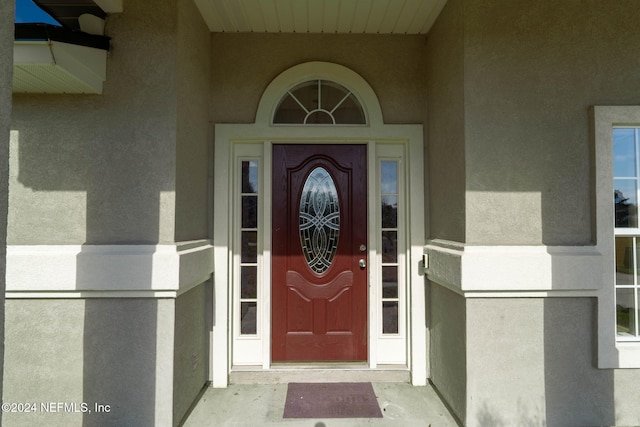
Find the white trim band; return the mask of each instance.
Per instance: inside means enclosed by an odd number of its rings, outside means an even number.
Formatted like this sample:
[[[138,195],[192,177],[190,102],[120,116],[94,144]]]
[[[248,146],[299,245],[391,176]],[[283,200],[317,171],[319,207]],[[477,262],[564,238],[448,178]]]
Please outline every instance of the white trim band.
[[[546,296],[571,294],[573,296],[594,296],[606,282],[603,272],[604,257],[595,246],[475,246],[440,240],[432,240],[425,246],[424,253],[428,256],[427,278],[467,297],[487,297],[490,292],[492,297],[522,297],[535,295]]]
[[[213,247],[208,239],[174,244],[146,245],[11,245],[7,247],[6,298],[75,298],[98,297],[135,297],[172,298],[209,279],[213,271]]]

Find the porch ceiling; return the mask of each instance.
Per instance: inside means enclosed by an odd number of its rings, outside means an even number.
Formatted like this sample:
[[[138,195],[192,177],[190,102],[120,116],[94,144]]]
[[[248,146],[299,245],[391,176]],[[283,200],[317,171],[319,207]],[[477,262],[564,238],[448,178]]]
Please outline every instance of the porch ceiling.
[[[447,1],[445,0],[269,0],[194,0],[209,28],[213,32],[318,33],[414,34],[426,34]]]

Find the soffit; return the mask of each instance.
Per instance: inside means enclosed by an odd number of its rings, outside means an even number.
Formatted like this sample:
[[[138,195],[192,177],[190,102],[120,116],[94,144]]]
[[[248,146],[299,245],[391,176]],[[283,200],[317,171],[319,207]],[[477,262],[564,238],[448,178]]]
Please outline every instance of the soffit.
[[[214,32],[320,33],[409,34],[426,34],[444,6],[447,0],[194,0],[210,30]]]

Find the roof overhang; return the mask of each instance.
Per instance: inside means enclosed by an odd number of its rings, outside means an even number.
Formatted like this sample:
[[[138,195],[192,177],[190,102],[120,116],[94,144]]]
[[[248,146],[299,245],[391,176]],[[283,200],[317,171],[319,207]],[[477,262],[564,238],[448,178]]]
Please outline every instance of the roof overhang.
[[[16,24],[16,40],[14,44],[14,64],[13,93],[86,94],[101,94],[106,76],[106,66],[109,37],[92,35],[44,24]]]
[[[101,94],[103,83],[106,77],[106,59],[109,46],[109,38],[102,35],[106,13],[122,13],[125,0],[75,0],[71,2],[59,0],[34,0],[37,4],[63,24],[64,28],[40,24],[17,24],[14,51],[14,93],[86,93]],[[308,0],[193,0],[211,32],[308,33],[355,34],[426,34],[448,0]],[[27,31],[44,31],[44,35],[23,34]]]
[[[88,94],[101,94],[103,90],[103,83],[106,79],[106,68],[107,52],[104,50],[61,42],[48,40],[50,41],[18,41],[14,43],[14,66],[13,93]]]
[[[305,33],[373,34],[426,34],[448,0],[270,0],[194,0],[210,30],[214,32]]]

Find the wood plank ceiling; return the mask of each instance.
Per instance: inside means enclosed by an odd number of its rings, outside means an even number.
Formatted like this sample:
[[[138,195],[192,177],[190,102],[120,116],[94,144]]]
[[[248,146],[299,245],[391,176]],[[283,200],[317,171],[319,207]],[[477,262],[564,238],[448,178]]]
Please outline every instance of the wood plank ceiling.
[[[444,6],[447,0],[194,0],[209,28],[213,32],[259,32],[282,33],[350,33],[385,34],[426,34]]]

